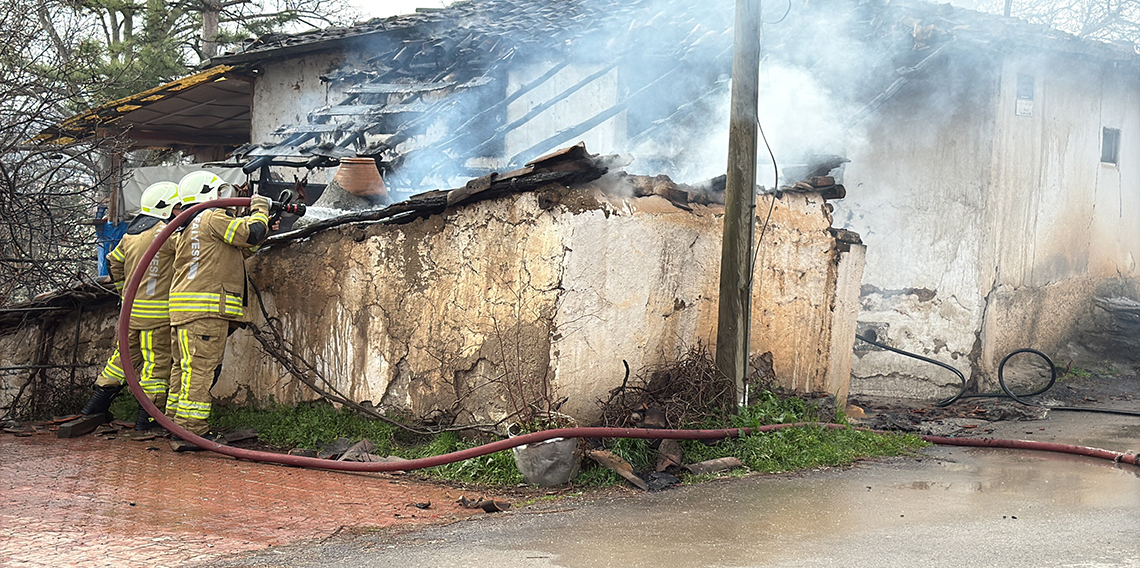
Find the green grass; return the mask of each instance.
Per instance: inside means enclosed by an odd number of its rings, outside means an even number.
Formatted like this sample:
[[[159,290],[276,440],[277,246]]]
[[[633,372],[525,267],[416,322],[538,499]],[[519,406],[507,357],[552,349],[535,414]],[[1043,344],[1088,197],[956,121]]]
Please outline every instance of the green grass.
[[[256,430],[260,441],[283,448],[301,448],[318,449],[338,438],[344,437],[354,441],[367,439],[375,444],[374,455],[394,455],[409,459],[445,454],[473,447],[480,444],[464,440],[454,433],[443,433],[428,439],[409,435],[384,422],[363,417],[346,408],[338,410],[324,402],[302,403],[294,407],[276,404],[261,408],[228,408],[215,406],[210,418],[211,428],[218,431],[252,428]],[[423,475],[446,480],[493,485],[514,485],[523,481],[515,466],[511,452],[507,450],[463,461],[417,471]]]
[[[749,470],[762,472],[780,472],[819,467],[848,465],[861,458],[907,454],[927,444],[917,437],[912,435],[879,434],[847,429],[830,429],[814,426],[804,426],[748,436],[740,439],[727,439],[714,446],[706,446],[698,442],[682,443],[687,461],[695,462],[730,456],[738,457]]]
[[[1063,382],[1070,377],[1074,377],[1080,379],[1087,379],[1093,376],[1094,372],[1090,370],[1079,367],[1072,367],[1058,378],[1058,381]]]
[[[395,435],[393,427],[383,422],[366,419],[347,409],[335,409],[329,403],[317,402],[290,406],[275,404],[262,408],[228,408],[215,405],[210,418],[211,429],[220,432],[239,429],[252,428],[256,430],[261,441],[278,447],[318,449],[338,438],[344,437],[354,442],[367,438],[377,446],[373,453],[384,455],[391,453]]]
[[[929,445],[915,435],[881,434],[850,429],[828,429],[817,425],[790,428],[738,438],[727,438],[711,446],[698,441],[681,441],[685,464],[726,457],[738,457],[744,465],[743,470],[697,476],[681,475],[685,482],[694,483],[720,477],[743,475],[745,471],[780,472],[828,466],[844,466],[863,458],[904,455]],[[798,422],[828,422],[847,423],[840,412],[834,417],[820,415],[820,411],[799,398],[782,398],[770,392],[764,392],[738,414],[731,417],[729,424],[707,422],[687,425],[688,428],[739,428]],[[629,462],[637,472],[652,468],[656,460],[656,452],[649,447],[649,441],[634,439],[607,440],[607,449]],[[575,482],[584,485],[601,486],[624,483],[620,476],[595,464],[580,473]]]
[[[513,453],[509,450],[504,450],[483,456],[427,469],[419,470],[421,474],[447,480],[490,485],[516,485],[523,481],[513,461]],[[462,440],[454,433],[448,432],[436,436],[429,442],[401,450],[396,454],[409,459],[439,455],[469,448],[480,444]]]
[[[478,442],[463,439],[454,433],[443,433],[429,438],[412,436],[383,422],[363,417],[347,409],[336,409],[330,404],[320,401],[292,406],[273,404],[260,408],[229,408],[215,405],[210,421],[212,430],[221,432],[249,428],[257,430],[260,441],[277,447],[318,449],[338,438],[344,437],[354,441],[367,438],[376,445],[375,455],[395,455],[410,459],[444,454],[476,446]],[[682,475],[685,483],[695,483],[721,477],[742,475],[748,472],[779,472],[827,466],[842,466],[863,458],[909,454],[927,444],[914,435],[877,434],[849,429],[831,429],[809,426],[722,440],[710,446],[698,441],[682,441],[685,463],[732,456],[742,459],[744,468],[729,472],[698,476]],[[807,421],[843,421],[843,417],[825,417],[801,399],[763,393],[726,424],[709,420],[704,423],[685,425],[689,428],[734,428]],[[472,459],[418,471],[421,475],[439,479],[492,486],[513,486],[523,482],[509,449]],[[645,439],[607,439],[606,449],[630,462],[636,471],[651,470],[658,456]],[[619,475],[586,459],[582,470],[574,480],[575,485],[585,487],[611,486],[627,483]],[[133,418],[138,406],[131,396],[119,396],[112,409],[120,419]]]

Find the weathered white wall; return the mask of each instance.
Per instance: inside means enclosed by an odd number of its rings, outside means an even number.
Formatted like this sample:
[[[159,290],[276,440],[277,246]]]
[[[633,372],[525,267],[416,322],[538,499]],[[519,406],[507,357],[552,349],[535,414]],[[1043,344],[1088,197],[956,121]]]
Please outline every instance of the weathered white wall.
[[[859,312],[861,285],[861,279],[865,269],[866,245],[850,243],[846,247],[840,246],[840,259],[837,269],[834,315],[831,321],[831,340],[826,392],[835,394],[838,402],[842,406],[845,402],[849,393],[852,370],[852,356]]]
[[[1070,56],[1035,54],[963,61],[934,70],[905,88],[866,122],[868,145],[851,154],[845,177],[849,197],[839,205],[839,223],[860,232],[868,246],[860,322],[885,326],[889,344],[952,364],[987,389],[995,385],[997,364],[1006,353],[1020,347],[1033,347],[1052,354],[1074,338],[1091,313],[1093,297],[1107,289],[1137,291],[1136,257],[1140,254],[1140,170],[1137,161],[1140,130],[1140,82],[1137,71]],[[925,398],[948,396],[956,390],[957,379],[950,373],[924,363],[857,345],[852,382],[852,392]],[[1120,166],[1100,164],[1101,127],[1121,128]],[[1035,77],[1032,115],[1020,116],[1015,113],[1017,74]]]
[[[281,140],[269,135],[280,126],[306,124],[309,111],[339,102],[339,95],[330,96],[328,85],[320,81],[319,77],[328,73],[343,62],[345,56],[339,53],[325,53],[310,54],[281,61],[264,63],[254,82],[251,99],[251,140],[255,143]]]
[[[280,317],[288,336],[345,395],[423,416],[435,411],[449,413],[459,397],[470,414],[460,413],[464,421],[495,421],[514,408],[504,381],[523,380],[522,388],[534,390],[549,378],[553,399],[567,398],[563,410],[588,422],[598,414],[597,401],[622,382],[624,358],[634,370],[671,361],[696,342],[714,342],[722,209],[697,206],[689,213],[657,197],[622,199],[575,191],[552,211],[542,211],[531,193],[479,203],[403,226],[344,227],[323,232],[306,241],[259,254],[251,274],[264,291],[270,311]],[[754,354],[773,351],[776,373],[786,387],[815,392],[827,390],[833,362],[831,329],[838,311],[834,311],[839,255],[823,200],[814,194],[788,194],[778,202],[765,236],[758,270],[753,331]],[[262,355],[250,335],[240,332],[233,336],[215,396],[238,401],[274,399],[289,402],[312,396]]]
[[[594,187],[562,193],[561,204],[548,211],[540,208],[535,194],[522,194],[467,205],[403,225],[348,225],[324,231],[305,240],[265,250],[251,258],[249,273],[295,351],[317,366],[329,382],[321,386],[350,398],[422,417],[441,417],[469,423],[495,422],[519,406],[512,396],[524,391],[529,399],[548,386],[551,400],[567,399],[562,409],[588,423],[599,414],[597,402],[622,382],[624,358],[635,372],[674,360],[697,342],[715,349],[722,208],[693,205],[693,211],[682,210],[660,197],[616,197],[627,186],[604,177]],[[777,201],[758,254],[752,332],[753,356],[771,350],[780,387],[845,395],[855,290],[860,277],[857,245],[848,252],[831,235],[827,204],[815,193],[786,194]],[[296,402],[316,396],[267,356],[248,330],[231,336],[221,379],[212,394],[228,402]],[[79,333],[78,405],[112,346],[116,311],[111,306],[84,314]],[[0,336],[0,364],[29,364],[39,327],[33,326]],[[48,364],[70,364],[75,342],[75,318],[57,320]],[[25,375],[1,375],[0,402],[9,404]],[[759,206],[766,209],[773,196],[760,196]]]
[[[997,362],[1006,353],[1024,345],[1052,351],[1074,338],[1083,320],[1091,318],[1092,298],[1107,288],[1130,288],[1135,295],[1140,276],[1134,259],[1140,254],[1140,209],[1136,205],[1140,188],[1137,139],[1140,134],[1140,71],[1083,59],[1040,54],[1009,56],[1003,61],[1001,89],[997,103],[992,192],[990,204],[995,264],[995,281],[983,335],[983,373],[993,378]],[[1018,73],[1035,77],[1035,98],[1032,116],[1016,116],[1013,107]],[[1120,128],[1122,138],[1119,165],[1101,164],[1102,127]]]
[[[1140,258],[1140,227],[1137,222],[1140,217],[1140,157],[1140,70],[1114,69],[1106,65],[1102,70],[1101,88],[1104,95],[1099,110],[1101,127],[1117,128],[1122,131],[1119,165],[1101,163],[1096,168],[1096,186],[1090,239],[1095,243],[1090,253],[1090,272],[1102,276],[1117,273],[1136,275]]]
[[[998,85],[995,71],[980,65],[960,68],[952,75],[938,69],[904,87],[893,99],[864,121],[868,144],[851,153],[844,177],[848,197],[836,205],[837,224],[859,232],[867,247],[859,321],[887,325],[886,342],[968,370],[984,312],[989,262],[983,260],[988,229],[984,215],[993,137],[992,96]],[[859,350],[853,362],[852,393],[887,394],[925,398],[940,396],[958,382],[955,376],[920,362],[883,351]]]

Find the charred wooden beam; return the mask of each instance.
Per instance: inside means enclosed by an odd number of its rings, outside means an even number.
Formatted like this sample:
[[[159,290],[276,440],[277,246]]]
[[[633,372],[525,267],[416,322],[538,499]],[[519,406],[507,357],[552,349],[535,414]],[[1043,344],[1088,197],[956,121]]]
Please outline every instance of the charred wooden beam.
[[[656,120],[649,126],[629,139],[628,143],[628,147],[632,148],[665,126],[702,110],[698,108],[697,103],[719,94],[723,91],[723,85],[719,82],[712,87],[699,95],[696,99],[686,102],[675,109],[669,116]]]
[[[652,81],[636,91],[620,102],[601,112],[590,119],[561,131],[511,157],[509,163],[514,164],[528,156],[545,151],[553,147],[564,144],[610,119],[626,109],[636,98],[652,89],[658,88],[663,81],[679,70],[679,66],[670,69]]]
[[[892,98],[902,87],[908,83],[914,74],[928,67],[943,50],[947,44],[942,44],[912,67],[899,70],[900,77],[897,79],[875,98],[845,121],[843,125],[844,131],[853,127]]]
[[[456,134],[450,138],[432,146],[432,148],[445,152],[451,148],[465,137],[470,126],[489,113],[501,111],[524,95],[543,84],[569,65],[571,60],[567,60],[555,65],[544,74],[522,86],[502,100],[478,112],[462,124],[455,130]],[[410,137],[413,124],[407,123],[400,127],[394,135],[382,145],[370,150],[371,155],[382,153],[386,148],[393,148]],[[462,162],[467,157],[473,155],[475,151],[468,151],[461,156],[448,160]],[[424,149],[418,149],[408,153],[405,158],[418,154]]]
[[[478,145],[465,155],[477,155],[490,145],[500,140],[508,133],[528,122],[556,104],[566,99],[586,86],[612,71],[619,64],[620,60],[612,63],[584,78],[577,83],[569,87],[545,102],[535,106],[523,116],[510,123],[496,129],[492,136]]]
[[[512,103],[539,86],[543,84],[569,65],[570,61],[566,60],[554,66],[541,76],[522,86],[502,100],[477,113],[458,127],[457,132],[464,132],[473,123],[488,113],[495,112],[504,109]],[[443,147],[447,148],[461,138],[461,136],[455,136],[443,143]]]
[[[554,185],[571,186],[594,180],[608,172],[609,157],[595,158],[586,152],[584,145],[580,144],[543,157],[520,169],[500,174],[495,173],[470,181],[465,187],[452,190],[435,190],[415,195],[405,201],[393,204],[383,209],[362,211],[315,222],[297,230],[272,236],[264,242],[266,246],[284,243],[307,237],[317,232],[341,225],[359,222],[406,223],[415,219],[441,213],[448,207],[463,203],[489,199],[513,193],[532,192]]]

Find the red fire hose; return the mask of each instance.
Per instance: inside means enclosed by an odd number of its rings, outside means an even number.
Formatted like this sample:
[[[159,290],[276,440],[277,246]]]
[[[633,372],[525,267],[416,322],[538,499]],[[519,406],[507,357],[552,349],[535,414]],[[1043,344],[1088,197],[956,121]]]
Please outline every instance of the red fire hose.
[[[129,388],[142,407],[161,425],[174,435],[203,449],[242,459],[332,470],[367,472],[403,471],[432,467],[478,457],[525,444],[536,443],[554,438],[623,438],[699,440],[729,438],[793,427],[814,426],[834,429],[851,428],[840,424],[812,423],[777,424],[751,428],[736,428],[709,430],[671,430],[589,427],[555,429],[527,434],[448,454],[396,462],[347,462],[242,449],[207,440],[182,429],[163,413],[144,395],[133,365],[122,365]],[[126,286],[123,296],[118,329],[118,342],[122,360],[130,362],[129,341],[129,322],[135,296],[145,270],[164,242],[180,227],[186,224],[195,214],[208,208],[248,206],[250,198],[226,198],[198,204],[182,212],[159,233],[140,259]],[[1024,449],[1069,453],[1136,465],[1140,465],[1140,456],[1081,446],[1014,440],[958,438],[922,436],[924,440],[935,444]],[[859,428],[863,430],[880,433],[884,432]]]

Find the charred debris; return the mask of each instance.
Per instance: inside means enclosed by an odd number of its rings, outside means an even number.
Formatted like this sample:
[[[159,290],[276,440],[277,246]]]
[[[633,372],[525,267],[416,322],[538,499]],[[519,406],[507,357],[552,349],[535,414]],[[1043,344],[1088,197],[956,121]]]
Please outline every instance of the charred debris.
[[[589,154],[583,142],[533,160],[521,168],[500,174],[495,172],[470,180],[462,187],[424,192],[383,208],[357,211],[309,223],[298,229],[271,236],[265,245],[279,244],[304,238],[329,228],[350,223],[369,222],[400,224],[442,213],[449,208],[518,193],[537,192],[540,209],[550,210],[560,202],[563,194],[629,163],[624,156]],[[636,176],[620,171],[612,171],[616,182],[629,186],[633,197],[661,196],[680,209],[691,210],[690,204],[712,205],[724,203],[725,175],[694,185],[678,184],[665,175],[651,176]],[[814,175],[802,181],[775,190],[775,194],[803,192],[818,193],[826,199],[842,199],[846,193],[844,186],[828,175]],[[826,162],[815,166],[814,172],[829,170],[837,166]],[[859,242],[856,234],[853,242]]]

